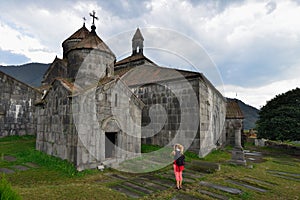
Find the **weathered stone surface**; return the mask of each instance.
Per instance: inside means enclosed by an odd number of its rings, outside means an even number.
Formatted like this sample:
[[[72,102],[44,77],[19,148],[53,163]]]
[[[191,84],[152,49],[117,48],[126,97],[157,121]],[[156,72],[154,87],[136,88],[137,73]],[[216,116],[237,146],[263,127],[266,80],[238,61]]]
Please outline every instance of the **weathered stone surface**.
[[[123,193],[132,198],[138,198],[142,196],[142,195],[133,191],[123,187],[124,186],[118,185],[114,185],[116,186],[111,186],[112,189],[117,191]]]
[[[35,163],[29,162],[24,164],[27,166],[33,168],[40,168],[38,167],[40,166]]]
[[[267,170],[267,172],[273,176],[274,176],[285,179],[296,181],[300,182],[300,174],[293,173],[287,172],[278,171],[274,170]]]
[[[9,174],[15,173],[15,171],[7,168],[0,168],[0,173]]]
[[[208,187],[209,187],[219,190],[232,194],[242,194],[242,191],[238,189],[225,186],[221,185],[208,182],[202,181],[201,180],[200,185],[202,185]]]
[[[17,160],[16,157],[7,155],[3,157],[4,160],[9,162],[13,162]]]
[[[29,169],[31,169],[27,167],[22,165],[16,165],[14,166],[13,167],[13,168],[18,170],[21,171],[25,171]]]
[[[189,177],[194,179],[198,179],[204,177],[205,175],[205,173],[201,173],[201,172],[188,169],[185,169],[183,173],[184,176]]]
[[[158,191],[162,191],[168,189],[168,187],[152,182],[154,180],[142,178],[136,178],[131,181],[136,182],[138,183],[147,186],[145,187],[152,189],[150,190]]]
[[[236,185],[242,186],[255,191],[262,192],[267,192],[267,190],[259,187],[257,186],[250,185],[249,183],[246,183],[234,180],[227,180],[225,181]]]
[[[208,173],[217,171],[221,170],[221,167],[219,163],[215,163],[202,161],[198,160],[193,160],[190,166],[188,167],[191,169],[195,171],[205,172]]]
[[[218,194],[208,191],[201,189],[198,190],[199,193],[207,195],[212,197],[216,199],[224,200],[228,200],[229,198],[225,196]]]
[[[152,181],[151,182],[161,185],[162,185],[169,188],[174,186],[175,184],[175,180],[173,181],[167,179],[159,178],[155,176],[151,175],[147,175],[143,176],[143,177],[148,179]]]
[[[200,198],[193,196],[185,194],[179,194],[175,195],[172,199],[173,200],[200,200]]]
[[[122,180],[128,180],[128,177],[123,176],[118,174],[110,174],[109,176]]]
[[[134,190],[136,190],[140,192],[140,193],[149,194],[153,193],[154,191],[149,189],[135,184],[131,182],[123,182],[122,185],[126,186],[133,189]]]
[[[39,92],[33,88],[0,71],[0,94],[1,98],[0,105],[0,137],[8,136],[13,135],[34,135],[36,132],[35,119],[35,106],[33,105]]]
[[[272,183],[257,179],[250,177],[246,177],[243,179],[250,181],[264,185],[269,186],[278,185],[276,183]]]

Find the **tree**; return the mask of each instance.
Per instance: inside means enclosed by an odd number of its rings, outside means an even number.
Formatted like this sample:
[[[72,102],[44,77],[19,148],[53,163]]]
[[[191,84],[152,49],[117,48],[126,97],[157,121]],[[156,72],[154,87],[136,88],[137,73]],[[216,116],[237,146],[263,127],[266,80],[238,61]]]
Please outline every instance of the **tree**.
[[[296,88],[285,93],[278,95],[267,103],[264,107],[262,107],[259,113],[259,119],[256,124],[257,129],[259,138],[264,138],[274,140],[289,140],[293,141],[300,140],[300,89]]]

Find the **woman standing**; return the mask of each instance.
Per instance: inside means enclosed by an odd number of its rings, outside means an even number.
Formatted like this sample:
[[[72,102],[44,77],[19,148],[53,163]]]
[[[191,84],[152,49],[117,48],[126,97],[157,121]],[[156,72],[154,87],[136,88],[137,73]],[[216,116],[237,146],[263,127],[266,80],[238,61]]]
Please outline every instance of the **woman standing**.
[[[176,182],[176,186],[178,190],[181,189],[182,189],[182,172],[184,169],[184,164],[185,156],[183,154],[183,149],[184,149],[182,145],[178,144],[177,143],[174,147],[174,151],[172,153],[173,157],[174,155],[174,160],[173,165],[174,171]]]

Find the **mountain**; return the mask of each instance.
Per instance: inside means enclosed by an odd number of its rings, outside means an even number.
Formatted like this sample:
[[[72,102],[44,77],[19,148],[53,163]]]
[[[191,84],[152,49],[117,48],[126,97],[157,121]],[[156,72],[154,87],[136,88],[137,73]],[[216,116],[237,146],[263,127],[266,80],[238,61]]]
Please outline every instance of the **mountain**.
[[[254,107],[251,106],[246,104],[240,100],[236,99],[226,98],[229,100],[236,100],[242,111],[244,116],[244,128],[245,130],[249,130],[255,128],[255,124],[259,117],[259,110]]]
[[[27,84],[34,87],[37,87],[41,85],[41,81],[43,76],[45,72],[48,68],[50,64],[34,63],[30,63],[26,64],[17,66],[13,65],[9,66],[0,66],[0,71],[1,71],[13,77],[18,80]]]

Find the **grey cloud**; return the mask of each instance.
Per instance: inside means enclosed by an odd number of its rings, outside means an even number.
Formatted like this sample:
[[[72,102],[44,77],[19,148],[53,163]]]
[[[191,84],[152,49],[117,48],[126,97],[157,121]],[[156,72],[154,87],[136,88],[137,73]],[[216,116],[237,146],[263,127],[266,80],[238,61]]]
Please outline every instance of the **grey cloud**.
[[[271,1],[265,5],[266,10],[267,12],[265,13],[269,14],[273,12],[276,8],[277,6],[276,2]]]
[[[149,8],[146,7],[146,0],[131,0],[133,1],[117,0],[111,1],[101,0],[103,1],[98,1],[98,2],[103,8],[107,10],[115,16],[119,16],[119,17],[127,19],[130,18],[137,18],[149,11]]]

